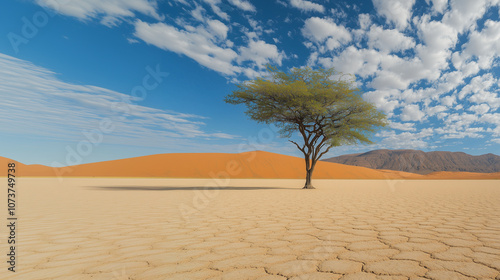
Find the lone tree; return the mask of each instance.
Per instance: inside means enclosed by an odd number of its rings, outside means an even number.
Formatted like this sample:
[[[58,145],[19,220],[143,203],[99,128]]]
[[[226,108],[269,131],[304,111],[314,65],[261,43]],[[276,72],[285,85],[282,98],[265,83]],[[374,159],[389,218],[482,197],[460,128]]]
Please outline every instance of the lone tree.
[[[386,116],[372,105],[362,99],[360,91],[354,87],[354,79],[345,80],[345,75],[340,75],[333,69],[293,68],[290,73],[282,72],[268,65],[269,79],[259,78],[239,84],[238,89],[234,91],[225,98],[225,102],[232,104],[244,104],[248,107],[246,113],[251,119],[268,124],[276,124],[280,129],[280,134],[284,137],[290,138],[294,132],[299,132],[303,139],[303,145],[289,139],[304,154],[306,170],[306,180],[304,189],[313,189],[311,182],[312,175],[317,161],[333,147],[347,144],[366,143],[372,143],[369,139],[369,134],[386,125]]]

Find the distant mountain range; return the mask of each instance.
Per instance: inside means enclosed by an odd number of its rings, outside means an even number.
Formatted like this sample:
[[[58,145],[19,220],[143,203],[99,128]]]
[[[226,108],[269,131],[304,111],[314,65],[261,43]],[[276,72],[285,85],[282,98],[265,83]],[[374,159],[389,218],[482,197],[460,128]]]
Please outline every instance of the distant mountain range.
[[[415,150],[385,150],[376,150],[364,153],[346,155],[325,159],[324,161],[356,166],[360,166],[375,169],[380,169],[409,172],[420,174],[427,174],[438,171],[488,173],[500,172],[500,156],[489,154],[474,156],[461,152],[446,152],[442,151],[426,152]]]

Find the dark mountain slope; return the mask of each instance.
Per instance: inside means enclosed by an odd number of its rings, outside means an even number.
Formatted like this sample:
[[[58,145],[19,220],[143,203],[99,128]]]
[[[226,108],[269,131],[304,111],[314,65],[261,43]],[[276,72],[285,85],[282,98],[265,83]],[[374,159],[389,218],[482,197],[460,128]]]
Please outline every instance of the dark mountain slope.
[[[500,172],[500,156],[489,154],[474,156],[461,152],[444,152],[440,151],[430,152],[426,152],[415,150],[376,150],[365,153],[346,155],[325,159],[325,161],[349,165],[366,167],[376,169],[383,169],[401,171],[423,174],[440,171],[469,172],[487,173]]]

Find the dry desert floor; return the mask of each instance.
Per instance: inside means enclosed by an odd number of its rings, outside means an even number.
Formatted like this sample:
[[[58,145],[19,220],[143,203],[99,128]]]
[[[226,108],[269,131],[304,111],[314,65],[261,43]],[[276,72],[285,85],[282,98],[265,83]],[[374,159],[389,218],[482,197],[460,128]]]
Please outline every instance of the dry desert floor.
[[[7,246],[5,226],[1,237],[1,279],[116,279],[277,279],[500,279],[500,181],[349,180],[314,180],[317,190],[301,190],[302,180],[241,180],[220,181],[197,179],[119,179],[73,178],[60,181],[56,178],[20,178],[18,182],[17,261],[15,274],[7,271],[6,256]],[[1,218],[6,223],[7,206],[2,203]],[[6,187],[0,198],[6,202]]]

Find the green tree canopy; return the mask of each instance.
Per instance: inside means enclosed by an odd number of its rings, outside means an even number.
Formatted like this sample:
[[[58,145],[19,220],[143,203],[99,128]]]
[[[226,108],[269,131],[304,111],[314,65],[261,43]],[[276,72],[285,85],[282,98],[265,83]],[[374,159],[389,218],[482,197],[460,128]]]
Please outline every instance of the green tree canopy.
[[[304,188],[312,188],[311,181],[313,171],[317,161],[333,147],[359,143],[372,143],[369,138],[377,129],[386,125],[386,115],[376,109],[374,105],[363,100],[360,91],[354,85],[355,81],[352,76],[340,75],[333,69],[293,68],[289,73],[283,72],[269,66],[269,77],[256,79],[239,84],[237,89],[225,98],[226,102],[232,104],[244,104],[248,107],[246,113],[251,119],[264,123],[277,125],[280,129],[280,134],[284,137],[291,137],[294,132],[299,132],[304,142],[300,143],[290,140],[304,155],[306,166],[306,183]]]

